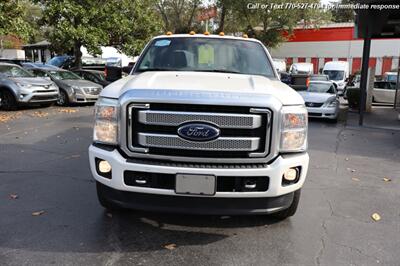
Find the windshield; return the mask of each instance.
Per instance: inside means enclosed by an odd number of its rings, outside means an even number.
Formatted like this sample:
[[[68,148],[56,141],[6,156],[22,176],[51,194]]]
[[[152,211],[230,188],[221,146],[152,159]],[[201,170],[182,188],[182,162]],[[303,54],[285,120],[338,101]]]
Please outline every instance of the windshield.
[[[310,79],[311,80],[325,81],[329,81],[329,78],[325,75],[313,75],[315,76],[311,76]]]
[[[321,93],[331,93],[331,94],[335,93],[335,90],[333,85],[332,84],[320,83],[310,83],[308,89],[306,89],[310,92]]]
[[[390,74],[388,75],[387,76],[387,81],[392,82],[397,82],[397,75],[394,75]]]
[[[63,65],[64,63],[68,58],[68,56],[58,56],[54,57],[48,61],[46,63],[51,65],[59,67]]]
[[[82,79],[79,76],[71,72],[67,71],[51,71],[49,72],[52,77],[58,80],[73,80]]]
[[[344,78],[344,71],[332,70],[325,70],[322,72],[326,75],[328,75],[330,80],[334,80],[336,81],[343,80]]]
[[[95,73],[96,77],[98,77],[100,80],[105,81],[106,80],[105,75],[103,72],[100,72],[96,74]]]
[[[22,68],[18,66],[2,65],[0,65],[0,72],[8,77],[34,77],[32,74]]]
[[[257,75],[261,75],[269,77],[275,77],[273,69],[264,49],[260,44],[252,41],[206,38],[180,37],[178,38],[171,38],[157,39],[152,42],[141,59],[136,70],[137,72],[150,71],[190,71],[221,72]]]

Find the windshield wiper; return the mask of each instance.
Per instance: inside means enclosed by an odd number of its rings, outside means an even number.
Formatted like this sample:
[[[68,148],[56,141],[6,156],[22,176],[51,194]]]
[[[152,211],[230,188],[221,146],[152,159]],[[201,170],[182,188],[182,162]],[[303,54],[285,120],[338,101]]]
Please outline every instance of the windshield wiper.
[[[241,72],[237,71],[230,70],[220,69],[208,69],[210,70],[205,69],[203,70],[192,70],[194,71],[205,72],[209,72],[224,73],[242,74]]]
[[[136,71],[140,72],[153,71],[180,71],[179,69],[169,68],[147,68],[143,69],[139,69]]]

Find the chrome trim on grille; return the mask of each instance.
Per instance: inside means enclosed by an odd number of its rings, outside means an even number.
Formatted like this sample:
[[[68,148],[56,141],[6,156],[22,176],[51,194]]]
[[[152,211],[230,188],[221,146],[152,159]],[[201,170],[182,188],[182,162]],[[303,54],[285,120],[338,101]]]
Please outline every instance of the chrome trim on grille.
[[[245,114],[223,113],[219,113],[191,112],[167,111],[141,110],[143,111],[139,111],[139,122],[149,125],[179,126],[181,124],[190,121],[197,121],[213,123],[214,124],[221,128],[255,129],[260,127],[262,123],[262,117],[259,115]]]
[[[84,87],[83,89],[85,94],[96,95],[98,95],[100,93],[101,89],[98,87]]]
[[[258,149],[259,145],[260,139],[256,137],[220,137],[216,140],[203,142],[198,142],[185,140],[176,135],[162,134],[142,133],[138,133],[138,141],[140,145],[147,147],[167,148],[172,149],[199,150],[205,150],[228,151],[253,151]]]
[[[119,101],[121,106],[121,111],[120,115],[121,119],[119,134],[120,146],[121,150],[128,158],[156,160],[191,163],[225,163],[229,164],[236,163],[267,163],[275,158],[279,153],[279,147],[281,122],[280,118],[281,114],[282,103],[273,96],[265,94],[252,94],[236,92],[223,93],[219,92],[196,91],[144,89],[140,89],[128,90],[119,97]],[[196,156],[190,157],[183,155],[178,155],[174,156],[170,155],[154,154],[150,153],[149,149],[142,149],[139,152],[140,147],[134,147],[133,140],[133,129],[135,125],[131,124],[136,119],[132,116],[139,110],[149,108],[153,103],[158,104],[200,105],[227,106],[232,107],[252,106],[250,113],[266,113],[269,121],[266,128],[267,138],[264,154],[253,152],[249,153],[249,157],[237,158],[239,157],[230,158],[222,157],[217,155],[213,157],[206,157]]]

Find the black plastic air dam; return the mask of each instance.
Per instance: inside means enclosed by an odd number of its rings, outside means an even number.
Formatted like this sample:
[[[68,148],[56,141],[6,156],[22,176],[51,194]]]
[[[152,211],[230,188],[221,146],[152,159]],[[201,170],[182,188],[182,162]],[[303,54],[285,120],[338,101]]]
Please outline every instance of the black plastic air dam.
[[[174,213],[193,214],[216,215],[269,214],[282,210],[289,207],[293,200],[294,192],[276,197],[250,198],[225,198],[211,197],[173,196],[131,192],[115,190],[97,181],[97,189],[105,199],[123,208],[147,211],[165,212]]]

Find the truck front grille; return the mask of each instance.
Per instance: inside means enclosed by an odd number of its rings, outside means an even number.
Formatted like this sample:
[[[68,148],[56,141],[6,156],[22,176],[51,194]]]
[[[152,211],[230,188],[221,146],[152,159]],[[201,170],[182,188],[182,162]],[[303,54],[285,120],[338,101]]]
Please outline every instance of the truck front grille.
[[[241,158],[264,157],[268,155],[269,149],[269,133],[271,122],[271,112],[267,109],[253,109],[249,107],[212,106],[198,105],[189,105],[157,104],[154,103],[150,104],[132,104],[128,106],[128,148],[133,152],[141,152],[149,155],[162,156],[168,156],[170,159],[176,157],[227,158]],[[208,141],[193,141],[184,139],[179,136],[177,132],[179,127],[190,122],[197,123],[208,123],[214,125],[220,129],[220,136],[214,140]]]

